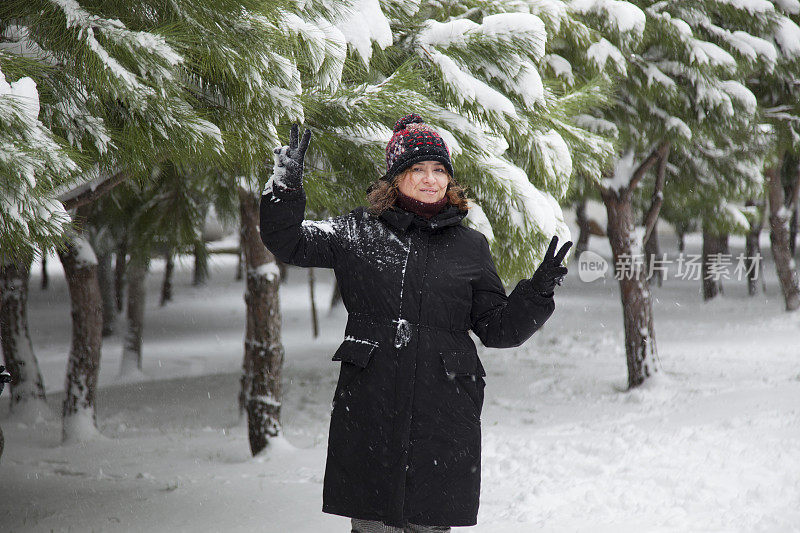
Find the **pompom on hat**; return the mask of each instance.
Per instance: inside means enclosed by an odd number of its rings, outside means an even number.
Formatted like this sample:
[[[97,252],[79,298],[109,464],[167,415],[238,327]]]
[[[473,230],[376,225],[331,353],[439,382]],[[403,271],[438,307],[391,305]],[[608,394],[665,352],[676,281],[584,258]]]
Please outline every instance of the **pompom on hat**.
[[[391,182],[393,178],[412,165],[419,162],[429,160],[441,162],[452,178],[454,174],[449,149],[440,135],[428,125],[424,121],[418,114],[411,113],[406,115],[396,122],[393,135],[386,147],[386,154],[387,172],[381,179]]]

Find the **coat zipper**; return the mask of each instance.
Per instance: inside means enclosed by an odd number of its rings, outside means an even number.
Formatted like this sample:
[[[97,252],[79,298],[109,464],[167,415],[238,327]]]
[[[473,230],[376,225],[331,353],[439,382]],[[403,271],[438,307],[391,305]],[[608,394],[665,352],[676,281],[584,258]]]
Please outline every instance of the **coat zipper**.
[[[400,300],[399,315],[397,320],[397,325],[394,344],[395,348],[400,348],[405,345],[410,341],[411,333],[410,324],[406,319],[402,318],[402,310],[404,286],[406,272],[411,249],[412,238],[409,234],[407,253],[402,273],[401,280]]]

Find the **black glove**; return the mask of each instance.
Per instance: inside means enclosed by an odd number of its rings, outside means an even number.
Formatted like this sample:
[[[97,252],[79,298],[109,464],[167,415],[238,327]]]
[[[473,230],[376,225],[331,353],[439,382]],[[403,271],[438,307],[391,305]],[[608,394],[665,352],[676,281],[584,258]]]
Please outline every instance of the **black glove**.
[[[11,382],[12,378],[11,373],[7,372],[4,366],[0,364],[0,393],[2,393],[5,383]]]
[[[271,181],[273,185],[284,190],[296,190],[302,188],[302,180],[305,154],[309,144],[311,133],[310,129],[305,129],[302,139],[298,144],[299,134],[299,127],[296,123],[291,126],[290,140],[289,145],[280,147],[274,149],[275,157],[274,161],[273,174]]]
[[[551,297],[554,293],[554,287],[561,284],[568,271],[567,267],[561,266],[561,262],[572,245],[572,241],[567,241],[556,254],[555,252],[558,240],[558,236],[553,236],[544,258],[530,280],[532,290],[545,297]]]

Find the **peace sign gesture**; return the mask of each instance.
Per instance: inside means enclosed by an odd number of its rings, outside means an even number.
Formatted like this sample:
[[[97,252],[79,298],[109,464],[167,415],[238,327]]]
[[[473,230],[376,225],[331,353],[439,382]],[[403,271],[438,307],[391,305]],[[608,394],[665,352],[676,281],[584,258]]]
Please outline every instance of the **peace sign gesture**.
[[[560,286],[569,269],[560,264],[572,245],[572,241],[567,241],[556,254],[558,238],[555,234],[552,238],[543,260],[531,278],[531,283],[534,290],[543,296],[547,297],[552,296],[555,284]]]
[[[309,145],[311,134],[310,129],[305,129],[302,139],[298,143],[299,135],[299,128],[298,124],[293,124],[291,128],[290,139],[289,145],[280,147],[274,149],[275,159],[273,174],[273,181],[285,189],[293,190],[302,188],[302,180],[305,154]]]

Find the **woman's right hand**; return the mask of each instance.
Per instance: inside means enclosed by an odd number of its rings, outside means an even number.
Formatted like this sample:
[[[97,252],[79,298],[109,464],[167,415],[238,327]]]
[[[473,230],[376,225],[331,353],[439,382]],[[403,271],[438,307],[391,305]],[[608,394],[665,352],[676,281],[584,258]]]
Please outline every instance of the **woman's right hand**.
[[[299,128],[298,124],[293,124],[291,129],[289,145],[280,147],[274,149],[275,157],[272,181],[274,185],[286,190],[296,190],[302,188],[302,180],[304,165],[304,158],[310,141],[311,133],[310,129],[305,129],[302,139],[298,143],[299,135]]]

